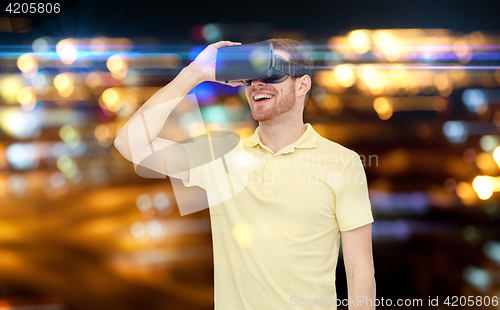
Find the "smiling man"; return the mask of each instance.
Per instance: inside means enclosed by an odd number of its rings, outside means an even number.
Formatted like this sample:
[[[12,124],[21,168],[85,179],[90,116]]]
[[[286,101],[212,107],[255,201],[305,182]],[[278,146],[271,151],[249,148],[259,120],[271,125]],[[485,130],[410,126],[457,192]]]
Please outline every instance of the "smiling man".
[[[253,135],[241,141],[240,145],[247,159],[246,186],[231,198],[210,206],[214,252],[215,290],[215,308],[219,310],[303,309],[337,309],[335,275],[341,238],[349,293],[349,309],[375,309],[375,284],[372,254],[371,225],[373,221],[368,195],[366,177],[359,154],[320,136],[309,123],[303,123],[303,110],[311,89],[311,76],[303,75],[272,81],[253,80],[227,83],[233,86],[244,85],[253,118],[260,123]],[[115,146],[126,158],[139,164],[132,156],[132,152],[158,153],[173,142],[156,137],[176,103],[161,105],[173,99],[184,96],[200,82],[215,81],[215,65],[218,47],[239,44],[225,41],[210,45],[170,83],[160,90],[143,105],[125,125],[115,141]],[[186,186],[198,186],[206,190],[209,199],[216,195],[218,181],[225,178],[228,167],[211,162],[201,165],[204,144],[188,143],[162,152],[157,161],[163,164],[162,157],[171,156],[165,174],[181,179]],[[310,67],[312,63],[309,56],[299,42],[283,39],[271,39],[274,53],[300,66]],[[132,127],[134,120],[147,127],[147,139]],[[143,117],[148,109],[155,109],[155,113],[149,113],[147,120]],[[241,177],[230,173],[229,183]]]

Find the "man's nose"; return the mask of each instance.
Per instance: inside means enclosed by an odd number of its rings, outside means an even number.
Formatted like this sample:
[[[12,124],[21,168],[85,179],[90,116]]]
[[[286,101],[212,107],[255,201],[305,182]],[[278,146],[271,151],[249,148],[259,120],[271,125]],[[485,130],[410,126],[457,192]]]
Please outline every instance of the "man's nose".
[[[254,86],[262,86],[266,85],[266,83],[260,80],[256,79],[254,80],[252,80],[251,85]]]

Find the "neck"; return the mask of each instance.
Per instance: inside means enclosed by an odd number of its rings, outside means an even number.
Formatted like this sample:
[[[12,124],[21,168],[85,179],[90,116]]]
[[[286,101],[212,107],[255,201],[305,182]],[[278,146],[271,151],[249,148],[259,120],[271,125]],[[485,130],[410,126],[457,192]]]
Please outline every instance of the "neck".
[[[271,149],[275,154],[284,147],[293,143],[299,139],[306,130],[307,128],[303,121],[302,114],[296,114],[297,117],[288,117],[285,119],[271,119],[273,120],[259,122],[259,133],[262,143]]]

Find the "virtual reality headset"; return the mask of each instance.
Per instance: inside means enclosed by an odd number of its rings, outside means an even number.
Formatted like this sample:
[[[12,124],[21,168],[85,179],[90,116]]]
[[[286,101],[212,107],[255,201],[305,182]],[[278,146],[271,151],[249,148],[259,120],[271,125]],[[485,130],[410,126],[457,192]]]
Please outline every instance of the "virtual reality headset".
[[[311,76],[311,69],[286,60],[281,56],[274,54],[273,45],[268,42],[259,42],[259,43],[228,46],[222,47],[218,49],[216,63],[216,80],[221,82],[244,81],[245,85],[249,86],[253,80],[259,80],[268,83],[279,83],[285,80],[289,76],[300,76],[307,75]]]

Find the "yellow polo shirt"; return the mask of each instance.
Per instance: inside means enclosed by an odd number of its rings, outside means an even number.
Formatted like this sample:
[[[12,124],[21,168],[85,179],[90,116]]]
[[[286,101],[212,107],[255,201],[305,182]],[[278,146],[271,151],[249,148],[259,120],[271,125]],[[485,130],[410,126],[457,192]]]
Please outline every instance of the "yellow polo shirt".
[[[215,310],[225,310],[336,309],[335,273],[339,252],[340,232],[354,229],[373,222],[367,187],[366,176],[359,155],[353,151],[322,137],[307,123],[307,129],[298,140],[275,153],[261,142],[258,127],[253,135],[240,141],[237,147],[225,157],[225,163],[218,159],[207,164],[199,165],[214,150],[208,151],[195,143],[185,145],[192,167],[189,182],[183,182],[187,186],[199,186],[206,189],[210,207],[214,256],[215,288]]]

